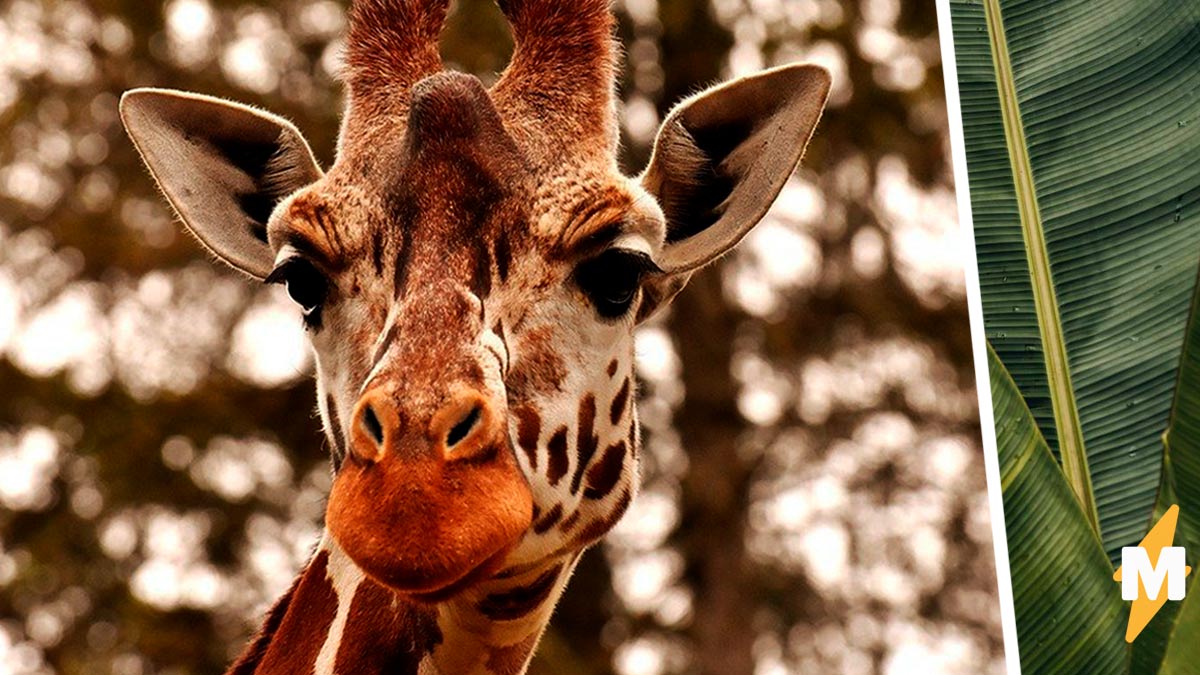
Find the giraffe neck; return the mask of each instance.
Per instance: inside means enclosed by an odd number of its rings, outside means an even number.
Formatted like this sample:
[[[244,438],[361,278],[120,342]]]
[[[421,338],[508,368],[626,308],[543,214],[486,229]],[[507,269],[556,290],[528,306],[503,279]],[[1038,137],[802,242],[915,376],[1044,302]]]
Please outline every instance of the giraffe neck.
[[[446,601],[432,603],[419,601],[393,591],[363,575],[326,532],[312,560],[267,617],[258,635],[226,675],[273,675],[277,673],[427,675],[522,675],[577,559],[577,554],[508,576],[502,576],[482,582]]]

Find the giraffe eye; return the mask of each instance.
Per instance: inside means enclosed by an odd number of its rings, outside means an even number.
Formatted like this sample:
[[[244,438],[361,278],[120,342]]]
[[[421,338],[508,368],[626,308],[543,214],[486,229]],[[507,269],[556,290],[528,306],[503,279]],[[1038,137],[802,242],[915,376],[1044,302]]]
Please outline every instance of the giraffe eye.
[[[617,319],[626,314],[637,295],[643,275],[657,268],[649,256],[641,252],[613,248],[579,264],[574,273],[575,282],[595,307],[600,316],[607,319]]]
[[[300,258],[290,258],[279,265],[266,279],[266,283],[283,283],[290,297],[301,307],[306,323],[313,327],[319,325],[320,313],[328,292],[328,283],[324,276],[309,262]]]

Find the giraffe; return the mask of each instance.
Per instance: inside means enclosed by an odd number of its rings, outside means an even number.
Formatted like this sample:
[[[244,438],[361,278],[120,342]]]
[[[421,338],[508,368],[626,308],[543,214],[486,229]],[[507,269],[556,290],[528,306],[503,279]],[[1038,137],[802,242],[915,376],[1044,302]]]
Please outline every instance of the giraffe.
[[[516,43],[509,65],[490,89],[474,76],[443,69],[437,45],[450,0],[353,0],[342,76],[348,92],[334,163],[323,171],[297,128],[277,115],[225,100],[164,89],[132,89],[120,101],[123,124],[164,195],[191,233],[216,257],[257,281],[282,284],[300,310],[314,353],[317,405],[332,456],[333,479],[321,539],[312,557],[228,673],[418,673],[511,675],[523,673],[580,554],[617,523],[636,493],[639,445],[633,358],[633,329],[667,304],[695,271],[729,250],[761,219],[796,166],[824,108],[831,77],[815,65],[787,65],[710,88],[684,100],[665,118],[644,172],[626,177],[617,166],[614,20],[607,0],[498,0]]]

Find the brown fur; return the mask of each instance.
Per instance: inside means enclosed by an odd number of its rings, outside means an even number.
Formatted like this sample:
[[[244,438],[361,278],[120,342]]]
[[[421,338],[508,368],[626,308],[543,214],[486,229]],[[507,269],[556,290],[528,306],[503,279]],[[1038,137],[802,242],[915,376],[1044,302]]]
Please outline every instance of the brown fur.
[[[351,7],[344,78],[349,90],[350,100],[341,138],[343,156],[355,156],[354,149],[368,146],[385,133],[380,121],[402,124],[407,116],[411,86],[423,78],[441,70],[438,38],[446,17],[449,1],[415,2],[411,0],[356,0]]]
[[[320,551],[304,571],[295,586],[285,611],[279,622],[280,627],[287,626],[291,630],[276,630],[257,664],[250,670],[253,658],[251,654],[244,655],[234,667],[232,672],[280,673],[295,672],[314,662],[334,617],[337,606],[337,597],[327,577],[328,552]]]
[[[227,671],[227,675],[250,675],[256,671],[281,625],[304,575],[297,576],[287,591],[275,603],[255,636]],[[324,565],[323,561],[319,564]]]
[[[422,658],[442,642],[442,635],[437,625],[435,613],[431,607],[407,602],[388,589],[367,579],[356,591],[335,663],[335,672],[358,675],[390,675],[415,673]]]
[[[523,342],[523,349],[519,363],[510,371],[507,384],[514,399],[521,400],[531,395],[559,391],[566,373],[566,366],[555,343],[554,326],[544,326],[526,332]]]
[[[564,151],[583,154],[582,161],[611,162],[616,136],[613,96],[616,58],[612,35],[615,23],[609,8],[609,0],[575,0],[569,3],[543,0],[500,0],[500,5],[512,27],[515,47],[511,63],[492,91],[498,106],[537,165],[545,171],[562,170]]]

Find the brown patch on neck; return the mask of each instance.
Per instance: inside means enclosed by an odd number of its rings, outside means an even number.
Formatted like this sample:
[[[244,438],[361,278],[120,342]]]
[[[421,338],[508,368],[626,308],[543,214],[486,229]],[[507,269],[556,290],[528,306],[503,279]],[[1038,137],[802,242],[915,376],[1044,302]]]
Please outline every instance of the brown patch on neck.
[[[302,573],[296,577],[289,589],[274,604],[256,635],[226,672],[226,675],[251,675],[256,671],[281,624],[304,575]]]
[[[565,535],[573,529],[580,520],[582,512],[577,509],[570,514],[567,518],[563,520],[560,528],[559,529],[561,533]]]
[[[577,546],[587,546],[600,538],[615,526],[625,513],[632,499],[632,492],[627,486],[622,493],[612,511],[605,517],[590,523],[582,530],[578,534],[575,539]]]
[[[602,456],[587,472],[587,486],[584,492],[586,498],[597,500],[604,498],[612,491],[620,480],[627,450],[625,441],[621,440],[607,447]]]
[[[538,464],[538,442],[540,438],[541,424],[540,416],[532,405],[521,405],[514,410],[518,423],[517,441],[519,446],[526,454],[532,470],[537,470]]]
[[[568,428],[564,426],[560,426],[551,437],[548,444],[549,463],[546,476],[551,485],[557,485],[566,473],[569,467],[567,440]]]
[[[572,494],[578,493],[583,474],[594,456],[598,446],[599,441],[594,432],[594,425],[596,414],[596,403],[595,396],[589,392],[579,405],[576,443],[577,463],[570,489]]]
[[[615,426],[619,423],[626,409],[631,391],[630,379],[627,378],[614,398],[610,406],[610,422]]]
[[[443,641],[433,608],[408,601],[369,578],[365,578],[356,591],[336,657],[334,672],[370,675],[416,675],[421,659]]]
[[[533,531],[537,534],[543,534],[548,531],[551,527],[559,521],[562,515],[562,508],[561,504],[557,504],[543,516],[535,521],[532,527]]]
[[[329,553],[321,550],[308,566],[292,589],[270,614],[260,636],[227,673],[231,674],[256,673],[261,674],[311,672],[336,614],[338,599],[327,574]]]

